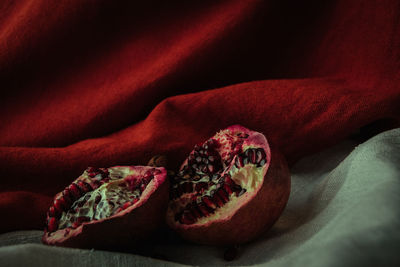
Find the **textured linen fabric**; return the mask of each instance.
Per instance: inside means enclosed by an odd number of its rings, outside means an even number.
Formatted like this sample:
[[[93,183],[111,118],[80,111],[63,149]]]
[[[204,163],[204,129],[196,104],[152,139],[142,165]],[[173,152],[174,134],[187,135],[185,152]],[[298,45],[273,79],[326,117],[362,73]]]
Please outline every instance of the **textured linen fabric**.
[[[276,1],[247,0],[205,1],[171,1],[37,0],[2,0],[0,6],[0,213],[7,220],[0,220],[0,232],[27,229],[42,229],[46,212],[55,194],[63,189],[88,166],[106,167],[118,164],[145,164],[153,154],[166,154],[174,170],[195,144],[206,139],[220,129],[233,124],[241,124],[253,130],[262,131],[273,144],[280,149],[291,163],[304,156],[335,144],[372,122],[374,127],[362,128],[378,131],[399,126],[400,80],[400,4],[399,0],[367,1],[330,0]]]
[[[291,168],[292,176],[292,190],[287,207],[281,217],[272,229],[257,240],[241,247],[237,259],[229,263],[223,260],[223,248],[193,245],[180,241],[167,241],[156,244],[150,250],[162,260],[137,255],[90,250],[51,247],[39,244],[42,231],[21,231],[0,235],[0,266],[21,266],[29,264],[44,266],[124,266],[167,266],[178,264],[208,266],[223,265],[240,266],[257,265],[277,267],[304,266],[344,266],[400,266],[400,256],[398,252],[400,241],[400,128],[379,134],[359,146],[355,141],[347,140],[329,149],[301,160]]]

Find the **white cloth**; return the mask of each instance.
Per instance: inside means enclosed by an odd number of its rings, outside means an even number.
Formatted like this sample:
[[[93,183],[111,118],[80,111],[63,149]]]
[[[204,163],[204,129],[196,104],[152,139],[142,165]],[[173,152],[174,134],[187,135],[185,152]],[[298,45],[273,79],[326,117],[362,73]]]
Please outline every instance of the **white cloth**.
[[[151,249],[158,255],[165,256],[167,261],[131,254],[99,251],[50,247],[39,244],[41,231],[21,231],[0,235],[0,266],[174,266],[180,264],[212,266],[217,265],[262,265],[274,267],[303,266],[311,267],[316,266],[400,266],[400,128],[380,134],[358,146],[353,141],[346,141],[328,150],[303,159],[292,168],[292,190],[288,205],[281,217],[272,229],[257,240],[241,247],[238,256],[234,261],[228,262],[223,259],[224,248],[194,245],[178,240],[162,242]]]

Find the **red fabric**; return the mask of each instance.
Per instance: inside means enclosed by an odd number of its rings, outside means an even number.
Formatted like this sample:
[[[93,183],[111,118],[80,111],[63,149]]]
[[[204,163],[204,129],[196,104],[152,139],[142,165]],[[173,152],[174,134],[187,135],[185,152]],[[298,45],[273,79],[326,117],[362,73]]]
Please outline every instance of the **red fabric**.
[[[282,150],[290,162],[336,143],[352,134],[361,127],[379,120],[397,125],[400,115],[400,4],[398,0],[378,1],[241,1],[116,1],[94,0],[89,1],[5,0],[0,3],[0,176],[0,232],[18,229],[42,228],[46,210],[53,195],[67,185],[88,166],[110,166],[116,164],[144,164],[153,154],[167,154],[173,167],[177,167],[194,144],[207,138],[220,129],[233,124],[239,124],[265,133],[271,142]]]

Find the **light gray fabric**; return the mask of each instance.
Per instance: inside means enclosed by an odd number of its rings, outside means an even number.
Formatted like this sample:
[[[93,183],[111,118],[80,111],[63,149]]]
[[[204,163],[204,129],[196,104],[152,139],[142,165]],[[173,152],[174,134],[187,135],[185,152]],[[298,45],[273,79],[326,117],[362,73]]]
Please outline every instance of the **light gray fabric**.
[[[347,141],[321,153],[303,159],[292,168],[292,190],[288,205],[280,219],[273,228],[259,239],[241,248],[237,259],[231,262],[223,261],[223,248],[192,245],[179,241],[159,244],[153,250],[159,255],[164,256],[170,261],[163,261],[137,255],[90,250],[69,249],[44,246],[39,243],[41,231],[29,231],[9,233],[0,236],[0,266],[139,266],[168,266],[177,264],[202,265],[258,265],[275,267],[302,266],[400,266],[400,129],[396,129],[381,134],[358,146],[353,142]]]

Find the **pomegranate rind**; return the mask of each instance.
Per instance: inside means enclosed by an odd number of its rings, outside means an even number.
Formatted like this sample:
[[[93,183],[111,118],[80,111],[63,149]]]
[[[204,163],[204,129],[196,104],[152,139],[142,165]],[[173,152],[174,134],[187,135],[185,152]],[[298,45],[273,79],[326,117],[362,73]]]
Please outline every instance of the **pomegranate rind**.
[[[91,248],[120,248],[132,246],[138,242],[146,239],[164,224],[164,215],[167,208],[168,199],[169,183],[167,176],[167,172],[165,168],[159,167],[160,174],[155,174],[153,179],[142,193],[138,202],[119,212],[111,216],[104,219],[94,221],[84,222],[76,228],[66,228],[55,231],[49,235],[46,230],[42,238],[42,243],[50,245],[68,247]],[[140,170],[145,171],[151,167],[146,166],[128,166],[135,169],[136,171]],[[81,180],[80,176],[76,181]]]
[[[240,125],[237,125],[226,128],[235,131],[241,131],[250,135],[250,139],[242,146],[253,145],[263,147],[267,155],[268,161],[263,171],[263,182],[252,193],[246,193],[233,209],[227,211],[228,214],[210,220],[206,223],[198,224],[182,224],[174,220],[174,213],[169,207],[166,220],[169,226],[185,239],[199,244],[216,245],[231,245],[245,243],[251,241],[270,228],[276,221],[283,211],[287,203],[290,192],[290,175],[285,158],[276,150],[271,150],[265,136],[261,134],[247,129]],[[182,167],[187,163],[186,159]]]

